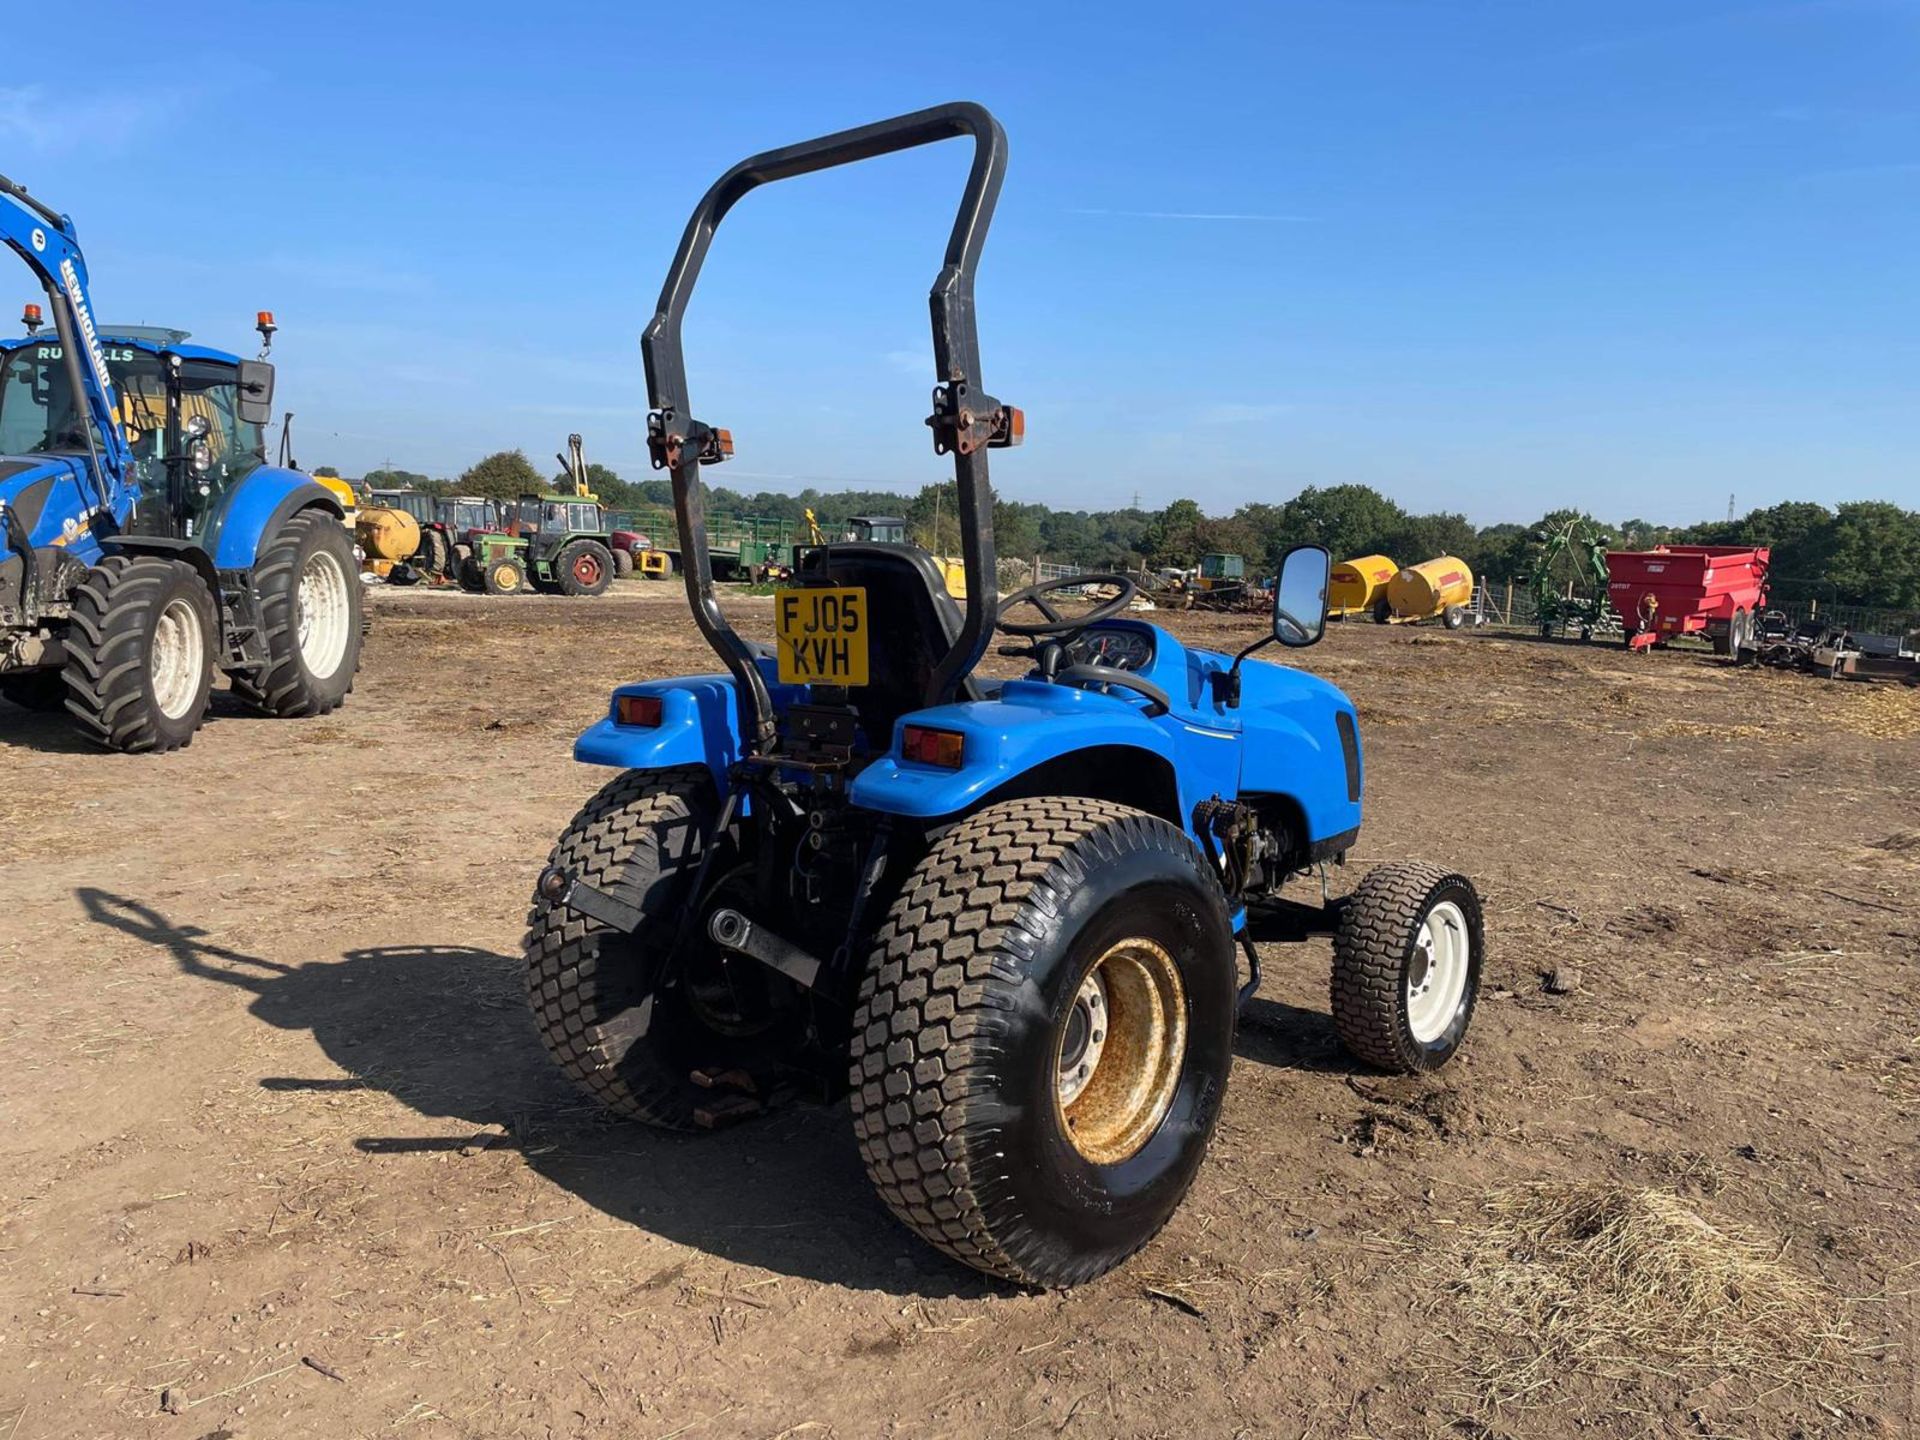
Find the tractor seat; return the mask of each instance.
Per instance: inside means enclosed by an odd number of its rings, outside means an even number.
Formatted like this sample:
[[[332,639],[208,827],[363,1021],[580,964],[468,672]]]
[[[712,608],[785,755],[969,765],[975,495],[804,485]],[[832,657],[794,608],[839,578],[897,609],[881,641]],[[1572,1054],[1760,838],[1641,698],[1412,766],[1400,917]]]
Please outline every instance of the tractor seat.
[[[914,546],[879,543],[832,543],[803,553],[799,570],[801,580],[865,588],[869,621],[869,685],[848,690],[851,701],[859,710],[871,743],[885,746],[898,717],[925,706],[927,689],[936,668],[962,630],[963,608],[946,592],[943,575],[930,554]],[[971,675],[960,682],[956,697],[965,701],[984,698]]]

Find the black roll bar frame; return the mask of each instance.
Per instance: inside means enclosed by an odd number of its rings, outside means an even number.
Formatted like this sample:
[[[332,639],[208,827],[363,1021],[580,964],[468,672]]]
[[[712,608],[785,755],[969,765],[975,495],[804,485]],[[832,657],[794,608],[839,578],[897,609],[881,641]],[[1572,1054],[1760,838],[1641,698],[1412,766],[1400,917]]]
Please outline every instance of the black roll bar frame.
[[[751,156],[725,172],[695,205],[641,343],[649,390],[649,449],[654,466],[670,470],[686,588],[695,621],[736,682],[743,755],[766,755],[776,740],[771,698],[752,650],[726,619],[715,597],[700,482],[701,466],[720,463],[732,453],[731,433],[691,418],[680,328],[716,227],[740,199],[763,184],[953,138],[972,137],[975,151],[940,271],[929,294],[937,382],[930,425],[937,453],[953,453],[967,597],[960,632],[931,677],[926,704],[949,701],[980,660],[993,634],[998,596],[986,449],[1020,443],[1025,421],[982,390],[973,280],[1006,169],[1007,139],[998,121],[977,102],[953,102]]]

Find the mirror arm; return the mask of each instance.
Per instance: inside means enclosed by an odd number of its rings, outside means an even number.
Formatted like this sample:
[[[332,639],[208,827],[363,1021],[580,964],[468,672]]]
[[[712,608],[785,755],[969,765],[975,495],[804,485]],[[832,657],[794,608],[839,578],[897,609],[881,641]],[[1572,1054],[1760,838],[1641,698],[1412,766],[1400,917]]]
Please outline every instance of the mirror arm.
[[[1209,680],[1215,702],[1223,708],[1238,708],[1241,697],[1241,667],[1244,660],[1258,651],[1277,641],[1277,636],[1269,634],[1256,640],[1238,653],[1228,669],[1209,672]]]

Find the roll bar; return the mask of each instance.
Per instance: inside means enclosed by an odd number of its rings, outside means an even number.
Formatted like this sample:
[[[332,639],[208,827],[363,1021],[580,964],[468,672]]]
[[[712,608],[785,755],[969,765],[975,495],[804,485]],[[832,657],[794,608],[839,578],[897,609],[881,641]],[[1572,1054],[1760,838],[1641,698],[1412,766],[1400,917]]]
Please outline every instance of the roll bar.
[[[642,341],[649,391],[649,447],[654,467],[670,470],[686,587],[696,623],[736,680],[743,747],[748,754],[766,753],[775,737],[770,696],[750,648],[727,622],[714,596],[700,479],[701,465],[721,463],[733,452],[730,433],[691,418],[681,338],[682,320],[716,228],[739,199],[764,184],[951,138],[972,137],[975,152],[940,271],[929,295],[936,372],[932,426],[936,453],[953,453],[967,592],[961,633],[936,668],[926,699],[929,705],[949,700],[985,652],[996,619],[997,589],[986,448],[1019,443],[1023,423],[1018,413],[982,391],[973,288],[974,276],[1005,172],[1007,145],[1003,128],[985,108],[973,102],[953,102],[751,156],[729,169],[704,195],[691,215]]]

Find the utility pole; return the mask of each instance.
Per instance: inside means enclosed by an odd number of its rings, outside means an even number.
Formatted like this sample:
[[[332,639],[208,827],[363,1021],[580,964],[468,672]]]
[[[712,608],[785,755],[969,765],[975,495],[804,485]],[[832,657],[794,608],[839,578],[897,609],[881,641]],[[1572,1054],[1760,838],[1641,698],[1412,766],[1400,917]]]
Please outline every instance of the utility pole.
[[[1730,524],[1735,520],[1735,502],[1736,498],[1735,494],[1730,493],[1728,502],[1727,519]]]

